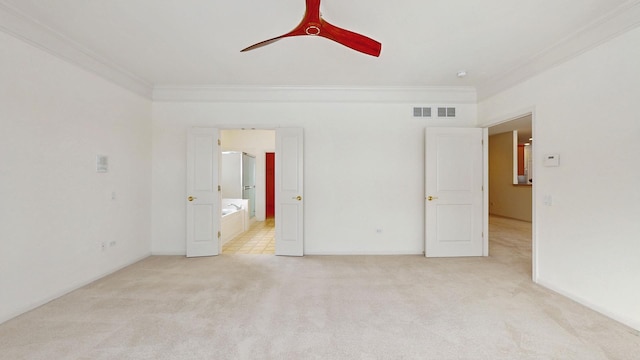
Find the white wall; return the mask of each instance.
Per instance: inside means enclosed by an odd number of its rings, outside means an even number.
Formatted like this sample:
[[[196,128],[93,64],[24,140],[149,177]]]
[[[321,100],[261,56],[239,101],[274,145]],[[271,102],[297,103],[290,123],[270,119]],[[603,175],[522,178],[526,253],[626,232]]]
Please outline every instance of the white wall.
[[[221,131],[222,151],[238,151],[245,152],[256,157],[256,193],[255,216],[257,221],[264,221],[266,217],[266,183],[266,161],[265,154],[268,152],[275,152],[275,131],[271,130],[251,130],[225,130]]]
[[[0,32],[0,219],[0,323],[75,288],[146,256],[150,248],[150,217],[151,103],[96,76],[5,34]],[[109,155],[110,171],[104,175],[96,173],[96,154]],[[101,251],[101,242],[107,243],[107,250]],[[116,192],[116,200],[111,200],[111,192]]]
[[[159,254],[185,254],[185,154],[187,129],[192,126],[203,126],[228,128],[249,127],[302,127],[304,131],[305,221],[305,254],[422,254],[424,247],[424,128],[428,126],[474,126],[476,121],[475,92],[471,101],[456,104],[458,111],[458,119],[430,120],[412,117],[412,103],[359,102],[347,103],[335,101],[307,102],[298,101],[282,102],[275,101],[265,102],[252,101],[238,102],[155,102],[153,106],[153,163],[152,252]],[[376,228],[383,228],[382,234],[376,234]],[[425,98],[420,104],[430,103],[430,99]],[[459,100],[455,95],[450,95],[453,100]]]
[[[487,125],[534,109],[535,169],[535,196],[536,210],[534,214],[538,267],[538,279],[540,283],[594,308],[635,328],[640,329],[640,193],[640,166],[640,119],[638,108],[640,96],[640,29],[635,29],[511,89],[479,103],[479,122]],[[560,154],[560,167],[545,167],[540,163],[544,154]],[[552,196],[552,206],[545,206],[542,201],[546,195]]]

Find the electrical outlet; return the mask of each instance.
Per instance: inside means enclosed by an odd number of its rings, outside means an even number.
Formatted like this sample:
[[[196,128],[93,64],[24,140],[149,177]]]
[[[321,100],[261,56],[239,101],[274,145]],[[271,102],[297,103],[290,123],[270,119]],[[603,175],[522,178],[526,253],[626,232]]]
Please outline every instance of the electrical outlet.
[[[116,246],[116,241],[111,241],[109,244],[110,247],[112,247]]]
[[[376,231],[376,233],[380,234],[383,233],[383,229],[381,228],[377,228]]]

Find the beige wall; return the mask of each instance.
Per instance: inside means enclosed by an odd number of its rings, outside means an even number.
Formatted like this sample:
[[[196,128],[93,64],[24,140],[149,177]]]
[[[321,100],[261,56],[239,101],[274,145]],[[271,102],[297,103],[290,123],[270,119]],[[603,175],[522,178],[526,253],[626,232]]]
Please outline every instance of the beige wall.
[[[513,134],[510,132],[494,135],[489,137],[489,210],[490,214],[513,218],[530,222],[532,218],[532,190],[531,186],[519,186],[513,185]]]

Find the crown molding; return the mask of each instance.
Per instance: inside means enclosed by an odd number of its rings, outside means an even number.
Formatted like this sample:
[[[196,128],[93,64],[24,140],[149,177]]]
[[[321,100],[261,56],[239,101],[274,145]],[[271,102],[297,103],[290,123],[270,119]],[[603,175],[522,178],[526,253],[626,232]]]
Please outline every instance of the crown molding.
[[[92,52],[70,39],[0,1],[0,30],[53,55],[78,66],[90,72],[151,100],[153,88],[151,84],[121,68],[117,65]]]
[[[562,63],[574,58],[622,34],[640,26],[640,0],[632,0],[625,3],[595,20],[552,45],[544,49],[533,56],[527,61],[495,77],[489,79],[478,86],[478,99],[482,100],[499,93]]]
[[[437,103],[460,104],[476,104],[477,100],[476,89],[472,87],[323,87],[301,86],[156,86],[153,92],[153,100],[160,102],[297,102],[305,102],[316,103],[320,102],[381,103]]]

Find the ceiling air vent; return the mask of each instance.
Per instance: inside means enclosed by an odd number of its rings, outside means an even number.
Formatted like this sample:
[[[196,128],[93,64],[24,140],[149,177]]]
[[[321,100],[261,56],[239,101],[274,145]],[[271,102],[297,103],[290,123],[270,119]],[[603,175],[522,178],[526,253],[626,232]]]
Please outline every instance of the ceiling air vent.
[[[448,107],[450,108],[447,108],[447,117],[455,117],[456,115],[456,108],[452,107]]]
[[[438,117],[456,117],[456,108],[454,107],[439,107],[438,110]]]
[[[414,107],[413,110],[413,116],[416,117],[431,117],[431,108],[429,107]]]

